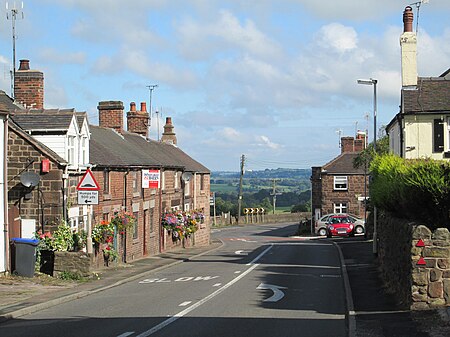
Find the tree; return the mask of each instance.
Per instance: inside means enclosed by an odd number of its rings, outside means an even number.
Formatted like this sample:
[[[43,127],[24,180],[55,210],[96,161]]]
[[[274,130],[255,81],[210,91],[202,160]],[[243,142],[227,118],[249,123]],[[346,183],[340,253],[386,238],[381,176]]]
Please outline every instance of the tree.
[[[370,164],[375,156],[375,152],[373,142],[368,145],[367,148],[360,152],[354,160],[353,164],[355,168],[364,167],[369,168]],[[389,139],[388,135],[384,134],[381,138],[377,139],[376,144],[376,154],[380,155],[389,154]]]

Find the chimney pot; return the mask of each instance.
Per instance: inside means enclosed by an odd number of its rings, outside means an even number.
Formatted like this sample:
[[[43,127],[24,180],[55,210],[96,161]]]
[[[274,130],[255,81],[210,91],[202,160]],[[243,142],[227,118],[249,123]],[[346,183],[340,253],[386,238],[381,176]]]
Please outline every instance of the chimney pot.
[[[407,6],[404,11],[403,15],[404,31],[405,32],[413,32],[413,23],[414,15],[412,9],[412,7],[408,6]]]
[[[141,107],[140,111],[143,112],[147,112],[146,106],[146,102],[141,102]]]
[[[131,102],[130,105],[130,111],[136,111],[136,103],[135,102]]]
[[[171,117],[166,117],[166,124],[172,124],[172,120]]]
[[[19,70],[30,70],[29,64],[29,60],[22,59],[21,61],[20,59],[20,63],[18,71]]]

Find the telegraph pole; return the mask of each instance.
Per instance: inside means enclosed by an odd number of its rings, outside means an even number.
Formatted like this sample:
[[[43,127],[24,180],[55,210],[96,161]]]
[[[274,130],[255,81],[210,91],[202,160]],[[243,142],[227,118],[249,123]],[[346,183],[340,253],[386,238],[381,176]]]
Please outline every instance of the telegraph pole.
[[[244,171],[245,159],[245,155],[243,155],[241,156],[240,169],[240,178],[239,187],[238,206],[238,221],[237,221],[239,224],[240,215],[241,217],[242,199],[242,191],[243,179]]]
[[[275,214],[276,202],[277,195],[281,195],[281,193],[277,193],[276,190],[276,183],[277,179],[272,179],[273,183],[273,190],[271,194],[273,198],[273,214]]]
[[[13,68],[11,72],[11,96],[14,100],[15,96],[15,84],[16,60],[16,51],[15,42],[17,38],[15,31],[15,22],[18,17],[22,19],[24,18],[23,9],[23,1],[21,4],[21,9],[17,9],[16,6],[15,1],[12,9],[11,7],[10,13],[7,13],[7,19],[12,21],[12,31],[13,57],[12,55],[13,61]],[[6,8],[7,12],[9,10],[8,5],[8,1],[6,4]]]
[[[149,104],[150,110],[149,114],[148,133],[148,138],[150,137],[151,117],[152,119],[152,93],[154,89],[158,87],[158,84],[152,84],[147,86],[148,90],[149,88]]]

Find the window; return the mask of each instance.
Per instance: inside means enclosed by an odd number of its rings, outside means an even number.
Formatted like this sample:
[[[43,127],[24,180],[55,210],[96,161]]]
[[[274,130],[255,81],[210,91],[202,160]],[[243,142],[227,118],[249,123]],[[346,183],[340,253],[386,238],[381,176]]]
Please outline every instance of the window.
[[[138,218],[139,212],[133,212],[133,214],[135,218],[134,226],[133,231],[133,239],[138,239],[138,228],[139,230],[138,222]]]
[[[68,143],[67,152],[69,165],[75,165],[75,141],[76,137],[74,136],[68,136]]]
[[[174,188],[177,189],[179,188],[179,175],[177,171],[174,174]]]
[[[334,206],[334,213],[347,213],[347,204],[345,203],[335,203]]]
[[[103,189],[104,193],[109,194],[110,192],[110,176],[109,171],[105,170],[104,169],[103,176],[104,179],[103,184]]]
[[[161,178],[160,176],[161,182],[160,182],[161,184],[161,190],[164,190],[165,188],[165,171],[161,171]]]
[[[347,190],[348,188],[347,176],[335,176],[334,179],[334,190]]]
[[[184,190],[184,194],[185,196],[189,196],[190,194],[190,180],[186,180],[185,183]]]
[[[436,152],[443,152],[444,150],[444,124],[442,120],[440,119],[435,119],[433,122],[433,151]]]
[[[140,191],[139,188],[138,174],[137,172],[133,172],[132,175],[132,179],[133,193],[138,193]]]
[[[81,145],[80,162],[83,166],[84,165],[88,163],[87,146],[87,137],[82,137],[81,140]]]

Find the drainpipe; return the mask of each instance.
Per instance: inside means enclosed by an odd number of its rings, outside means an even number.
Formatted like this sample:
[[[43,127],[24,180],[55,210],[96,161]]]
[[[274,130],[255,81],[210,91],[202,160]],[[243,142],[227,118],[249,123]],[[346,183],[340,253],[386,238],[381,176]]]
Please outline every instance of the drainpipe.
[[[4,204],[4,232],[5,254],[5,259],[6,263],[5,268],[5,272],[10,272],[10,265],[9,236],[9,230],[8,207],[8,200],[7,167],[8,133],[8,116],[6,116],[4,123],[4,144],[3,171],[4,169],[3,176],[3,182]]]
[[[127,176],[128,176],[130,172],[131,171],[127,170],[124,176],[124,210],[127,211]],[[124,242],[123,261],[125,263],[127,263],[127,230],[125,227],[124,236]]]
[[[68,163],[65,167],[64,172],[62,177],[63,185],[62,189],[63,195],[63,220],[66,225],[68,223],[67,212],[67,200],[68,180],[69,176],[68,171]]]

